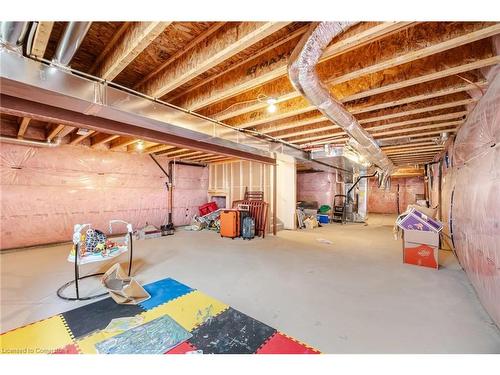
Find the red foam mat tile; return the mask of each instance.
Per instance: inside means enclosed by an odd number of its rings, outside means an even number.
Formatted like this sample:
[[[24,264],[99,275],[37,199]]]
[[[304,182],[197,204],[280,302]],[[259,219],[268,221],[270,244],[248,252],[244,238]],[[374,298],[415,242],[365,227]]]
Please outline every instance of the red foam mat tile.
[[[320,354],[320,352],[314,349],[308,347],[280,333],[276,333],[265,343],[257,350],[256,354]]]
[[[76,344],[69,344],[62,348],[57,349],[51,354],[80,354],[80,352]]]
[[[180,344],[174,348],[166,352],[165,354],[186,354],[186,352],[193,351],[197,350],[196,349],[195,347],[187,342],[182,342],[184,343]]]

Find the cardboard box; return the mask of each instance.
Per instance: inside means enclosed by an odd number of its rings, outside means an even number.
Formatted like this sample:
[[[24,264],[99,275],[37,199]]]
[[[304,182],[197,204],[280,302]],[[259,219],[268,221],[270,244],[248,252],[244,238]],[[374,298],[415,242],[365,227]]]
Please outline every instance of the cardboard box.
[[[134,278],[130,277],[124,272],[119,263],[114,265],[102,276],[101,281],[103,285],[108,291],[110,295],[116,303],[123,304],[136,305],[150,298],[149,294]]]
[[[403,263],[433,268],[438,269],[439,265],[439,232],[412,230],[404,230],[403,237]]]

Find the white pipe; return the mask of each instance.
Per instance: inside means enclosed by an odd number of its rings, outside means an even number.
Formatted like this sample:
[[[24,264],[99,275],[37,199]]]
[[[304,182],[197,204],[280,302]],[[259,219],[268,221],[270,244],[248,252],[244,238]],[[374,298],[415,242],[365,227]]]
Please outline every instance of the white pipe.
[[[5,136],[0,135],[0,142],[25,145],[39,147],[56,147],[60,145],[60,140],[56,142],[40,141],[23,139]]]
[[[316,67],[325,49],[335,37],[341,34],[358,22],[322,22],[318,24],[313,24],[309,30],[302,38],[292,53],[288,67],[288,75],[293,86],[321,112],[335,124],[341,127],[350,137],[349,145],[380,169],[384,182],[396,167],[382,151],[373,137],[363,128],[359,124],[353,115],[335,98],[331,95],[327,86],[322,83],[317,74]]]

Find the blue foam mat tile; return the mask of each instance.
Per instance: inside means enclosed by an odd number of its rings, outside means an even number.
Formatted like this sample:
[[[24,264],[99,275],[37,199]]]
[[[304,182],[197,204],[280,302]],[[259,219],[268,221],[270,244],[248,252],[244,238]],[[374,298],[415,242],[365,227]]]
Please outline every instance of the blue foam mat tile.
[[[148,310],[158,306],[169,301],[182,296],[194,290],[191,288],[170,278],[166,278],[146,285],[144,285],[144,289],[151,295],[151,298],[139,304],[143,309]]]

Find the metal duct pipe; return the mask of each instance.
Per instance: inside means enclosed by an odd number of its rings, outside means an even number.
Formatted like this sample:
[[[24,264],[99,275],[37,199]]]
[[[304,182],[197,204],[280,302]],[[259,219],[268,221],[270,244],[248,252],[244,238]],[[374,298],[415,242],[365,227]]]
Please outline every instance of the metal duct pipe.
[[[29,22],[0,22],[0,43],[18,51],[20,51],[24,40],[27,33],[28,29]]]
[[[31,140],[22,139],[0,135],[0,142],[4,142],[8,143],[25,145],[39,147],[56,147],[60,145],[60,140],[55,142],[50,142]]]
[[[66,27],[57,47],[53,60],[53,63],[59,66],[68,67],[73,57],[80,46],[91,25],[92,22],[69,22]]]
[[[335,37],[336,37],[358,22],[322,22],[318,24],[313,24],[309,30],[302,38],[292,53],[288,67],[288,74],[293,87],[321,111],[326,117],[339,126],[348,134],[351,139],[349,143],[352,147],[381,170],[382,175],[390,175],[395,169],[394,165],[382,151],[374,139],[366,130],[361,127],[353,115],[345,109],[343,105],[330,94],[329,90],[320,80],[316,71],[316,67],[325,49]]]

